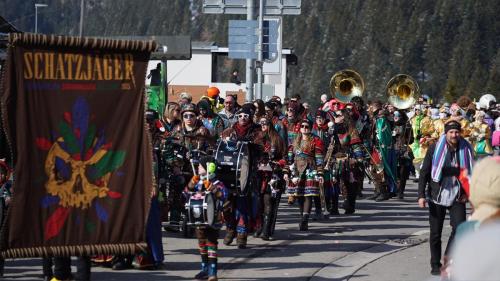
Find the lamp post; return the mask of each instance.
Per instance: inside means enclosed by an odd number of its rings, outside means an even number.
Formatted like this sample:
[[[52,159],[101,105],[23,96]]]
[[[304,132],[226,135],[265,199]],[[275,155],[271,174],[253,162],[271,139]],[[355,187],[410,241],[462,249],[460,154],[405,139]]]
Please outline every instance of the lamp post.
[[[84,7],[85,5],[84,0],[81,0],[80,7],[80,17],[79,32],[79,36],[82,37],[83,35],[83,23],[84,11]]]
[[[37,12],[39,7],[42,8],[42,7],[46,7],[49,5],[45,4],[35,3],[35,29],[34,33],[37,33],[38,29],[38,12]]]

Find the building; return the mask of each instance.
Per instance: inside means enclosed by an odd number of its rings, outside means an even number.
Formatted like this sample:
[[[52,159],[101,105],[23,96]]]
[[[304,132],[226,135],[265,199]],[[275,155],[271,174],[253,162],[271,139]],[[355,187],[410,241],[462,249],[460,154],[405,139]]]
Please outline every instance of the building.
[[[216,46],[214,42],[199,42],[193,41],[191,48],[191,60],[167,60],[168,100],[177,101],[181,93],[186,92],[190,93],[193,97],[193,101],[196,102],[204,95],[207,88],[213,86],[218,87],[221,91],[222,98],[227,94],[236,94],[240,103],[244,102],[246,93],[245,76],[244,74],[240,76],[242,83],[239,85],[229,82],[227,77],[220,77],[220,69],[224,67],[228,61],[228,48]],[[287,66],[296,64],[296,56],[292,54],[292,50],[288,49],[283,49],[281,58],[271,63],[264,63],[264,73],[269,72],[264,75],[263,94],[264,101],[274,95],[280,96],[282,99],[286,96],[287,86]],[[155,68],[160,61],[153,56],[148,67],[148,71]],[[231,72],[231,70],[226,69],[226,72]],[[149,80],[145,83],[149,84]]]

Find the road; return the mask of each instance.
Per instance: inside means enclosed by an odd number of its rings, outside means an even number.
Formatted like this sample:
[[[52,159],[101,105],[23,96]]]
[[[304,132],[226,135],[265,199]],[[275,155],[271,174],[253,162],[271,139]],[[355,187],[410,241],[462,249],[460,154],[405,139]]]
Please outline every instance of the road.
[[[430,278],[429,254],[427,241],[428,235],[428,227],[427,210],[419,208],[416,202],[416,184],[410,181],[405,199],[401,200],[393,199],[381,202],[363,199],[358,201],[358,209],[355,214],[335,216],[327,220],[311,221],[307,232],[298,232],[298,207],[288,205],[282,200],[274,241],[265,241],[255,238],[249,238],[247,249],[241,250],[234,245],[226,246],[222,244],[223,232],[221,233],[219,251],[219,279],[224,280],[384,280],[425,280]],[[108,268],[93,267],[92,280],[191,280],[199,270],[199,258],[196,239],[183,238],[179,233],[164,232],[164,240],[166,260],[164,270],[148,271],[133,270],[115,271]],[[20,259],[7,261],[4,280],[41,280],[41,261],[37,259]],[[365,183],[365,197],[373,192],[373,187]]]

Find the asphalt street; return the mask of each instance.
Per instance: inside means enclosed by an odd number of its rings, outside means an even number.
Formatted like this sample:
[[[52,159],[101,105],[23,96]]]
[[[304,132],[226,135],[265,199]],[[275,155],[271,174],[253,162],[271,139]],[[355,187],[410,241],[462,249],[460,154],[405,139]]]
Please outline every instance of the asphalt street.
[[[428,214],[426,209],[420,209],[416,203],[416,183],[410,182],[404,200],[393,199],[381,202],[363,199],[358,201],[356,214],[333,216],[326,220],[311,221],[307,232],[298,231],[299,214],[297,205],[288,206],[285,200],[281,202],[274,242],[253,238],[249,238],[247,249],[241,250],[234,245],[226,246],[222,244],[223,230],[219,242],[219,279],[224,280],[357,280],[433,280],[430,275],[428,237]],[[92,267],[92,280],[192,280],[194,275],[199,271],[199,258],[196,238],[183,238],[180,233],[164,232],[163,240],[165,248],[165,269],[152,271],[134,270],[114,271],[108,268]],[[4,280],[41,280],[41,259],[18,259],[6,261]],[[365,182],[365,198],[373,192],[373,187]],[[449,226],[444,231],[449,234]],[[448,238],[445,233],[444,242]]]

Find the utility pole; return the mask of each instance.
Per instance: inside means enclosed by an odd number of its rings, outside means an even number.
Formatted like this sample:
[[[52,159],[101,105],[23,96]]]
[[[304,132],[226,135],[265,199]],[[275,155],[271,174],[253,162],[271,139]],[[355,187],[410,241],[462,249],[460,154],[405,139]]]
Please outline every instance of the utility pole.
[[[253,59],[248,59],[247,57],[246,62],[246,98],[245,96],[246,102],[252,102],[254,98],[254,92],[253,94],[254,89],[253,80]],[[254,16],[254,0],[247,0],[247,20],[253,20]]]
[[[35,3],[35,29],[34,33],[36,34],[38,31],[38,8],[46,7],[48,6],[47,4],[43,4]]]
[[[256,64],[257,70],[257,85],[256,98],[258,99],[262,99],[263,67],[263,26],[264,4],[264,0],[260,0],[259,3],[259,12],[258,29],[259,43],[258,52],[258,56]]]
[[[82,37],[83,35],[83,25],[84,9],[84,0],[81,0],[80,11],[80,19],[79,32],[79,36]]]

